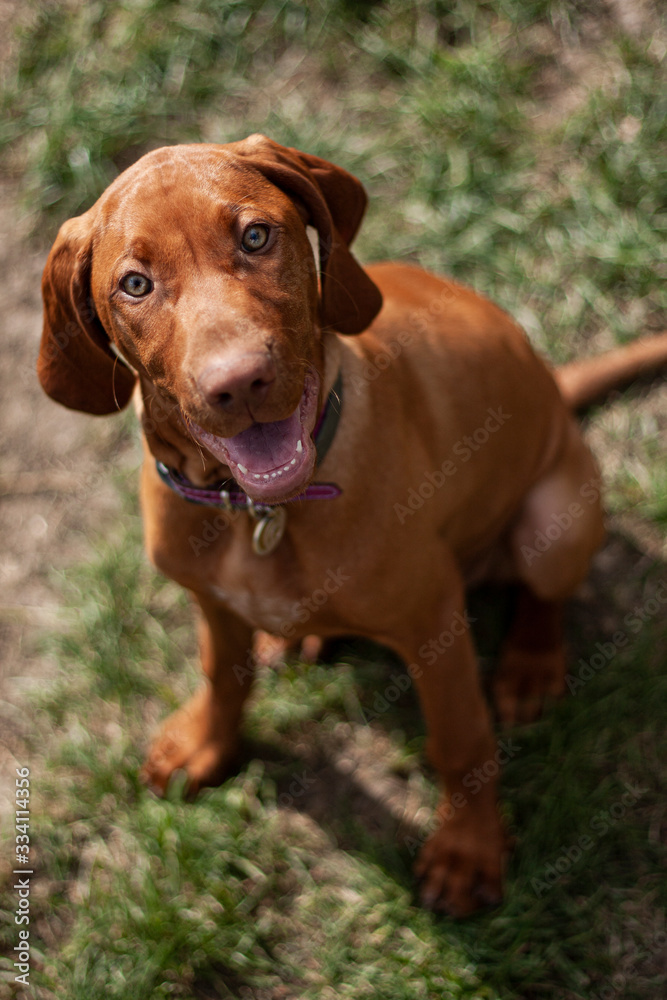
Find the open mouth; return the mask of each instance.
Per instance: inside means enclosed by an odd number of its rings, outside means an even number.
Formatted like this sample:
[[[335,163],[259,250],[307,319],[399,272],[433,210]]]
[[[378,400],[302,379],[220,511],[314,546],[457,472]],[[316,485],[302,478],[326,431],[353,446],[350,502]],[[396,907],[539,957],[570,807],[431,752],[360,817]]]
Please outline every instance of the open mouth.
[[[216,436],[188,420],[188,424],[195,438],[220,461],[228,465],[237,483],[254,500],[261,502],[279,502],[297,494],[305,488],[313,473],[316,457],[315,447],[311,435],[316,421],[319,379],[313,372],[306,376],[303,394],[295,411],[286,419],[273,422],[255,423],[245,430],[231,438]]]

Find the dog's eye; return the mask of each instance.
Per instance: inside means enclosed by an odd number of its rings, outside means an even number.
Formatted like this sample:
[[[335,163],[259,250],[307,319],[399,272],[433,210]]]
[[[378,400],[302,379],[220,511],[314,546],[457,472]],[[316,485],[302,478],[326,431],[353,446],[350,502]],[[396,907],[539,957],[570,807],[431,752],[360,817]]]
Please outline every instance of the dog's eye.
[[[269,237],[269,230],[267,226],[259,224],[255,224],[248,227],[243,234],[241,243],[243,248],[249,252],[253,252],[264,247]]]
[[[136,273],[132,273],[125,276],[120,283],[122,289],[128,294],[134,297],[141,297],[146,295],[152,290],[153,286],[152,282],[143,275]]]

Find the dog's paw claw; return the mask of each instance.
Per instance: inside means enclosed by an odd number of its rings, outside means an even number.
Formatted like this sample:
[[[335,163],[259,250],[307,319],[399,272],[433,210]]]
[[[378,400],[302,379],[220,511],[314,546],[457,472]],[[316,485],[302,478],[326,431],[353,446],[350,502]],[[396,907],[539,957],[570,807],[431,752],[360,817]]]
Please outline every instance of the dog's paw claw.
[[[424,908],[445,913],[456,918],[466,917],[482,907],[498,906],[502,900],[502,883],[507,841],[499,819],[493,817],[491,821],[482,822],[470,820],[443,824],[425,843],[415,865],[415,874],[421,879],[420,900]]]
[[[193,799],[202,787],[219,784],[232,767],[236,757],[236,742],[231,739],[221,739],[212,720],[207,687],[202,687],[187,704],[167,718],[153,741],[139,777],[152,793],[159,797],[180,797]]]

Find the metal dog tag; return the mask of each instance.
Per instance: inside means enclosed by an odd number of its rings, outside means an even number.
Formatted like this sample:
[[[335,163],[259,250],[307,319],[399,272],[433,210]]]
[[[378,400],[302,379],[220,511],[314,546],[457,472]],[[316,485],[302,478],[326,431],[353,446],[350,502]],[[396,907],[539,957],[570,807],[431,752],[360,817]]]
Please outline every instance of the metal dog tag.
[[[263,512],[260,516],[253,531],[252,544],[253,551],[258,555],[262,556],[271,554],[278,546],[283,536],[285,530],[287,515],[285,507],[279,506]]]

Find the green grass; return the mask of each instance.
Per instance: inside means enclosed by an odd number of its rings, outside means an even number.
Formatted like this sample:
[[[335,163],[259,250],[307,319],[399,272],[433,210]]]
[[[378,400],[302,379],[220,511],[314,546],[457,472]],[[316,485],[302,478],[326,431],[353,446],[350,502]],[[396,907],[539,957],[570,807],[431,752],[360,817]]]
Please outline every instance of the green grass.
[[[503,776],[504,805],[510,828],[517,837],[503,908],[459,924],[421,911],[415,904],[410,848],[390,821],[380,835],[344,783],[333,792],[324,763],[343,724],[355,732],[389,681],[382,654],[355,656],[329,668],[297,666],[262,674],[247,719],[251,743],[241,772],[219,789],[204,792],[194,804],[152,798],[138,783],[137,774],[148,731],[196,683],[196,658],[180,591],[137,564],[137,517],[113,547],[101,542],[93,562],[70,577],[66,590],[73,621],[49,642],[61,669],[35,707],[34,753],[40,800],[31,831],[40,880],[49,892],[35,898],[33,912],[43,956],[33,977],[46,996],[139,998],[256,995],[285,983],[287,996],[377,997],[592,997],[616,976],[625,975],[624,997],[653,997],[651,962],[664,940],[655,921],[667,898],[662,869],[664,853],[651,830],[662,812],[667,694],[662,650],[667,639],[664,617],[650,616],[640,631],[625,625],[629,641],[541,723],[511,734],[517,749]],[[386,766],[404,781],[423,781],[423,741],[410,692],[371,725],[392,748]],[[286,791],[299,776],[327,798],[326,816],[319,825],[307,820],[308,801]],[[578,654],[585,665],[597,651],[579,636]],[[10,923],[1,931],[4,945],[11,945],[15,928]],[[643,582],[646,595],[659,580],[655,572]],[[615,583],[603,595],[613,608]],[[623,806],[627,785],[636,792]]]
[[[138,784],[137,773],[150,730],[196,685],[197,668],[190,610],[177,588],[156,578],[142,561],[138,514],[133,501],[91,563],[61,583],[67,623],[47,640],[58,674],[35,706],[31,763],[39,796],[32,833],[43,894],[33,897],[37,954],[34,977],[41,998],[269,997],[520,998],[653,1000],[660,992],[661,915],[667,902],[660,832],[665,753],[664,616],[654,616],[589,680],[539,724],[511,734],[521,749],[505,769],[502,801],[517,840],[504,907],[459,924],[422,912],[415,904],[411,854],[390,817],[374,827],[357,789],[330,780],[330,756],[341,737],[362,739],[364,715],[388,685],[383,655],[358,649],[330,668],[295,665],[261,677],[248,717],[249,750],[240,774],[193,804],[153,800]],[[363,179],[372,201],[357,247],[362,258],[403,257],[449,273],[496,299],[523,323],[536,345],[559,361],[664,325],[664,86],[651,32],[630,38],[603,19],[594,57],[615,71],[565,115],[549,114],[558,101],[543,82],[558,63],[558,46],[590,48],[580,5],[566,2],[333,2],[125,0],[109,4],[38,3],[27,15],[16,58],[7,65],[2,92],[4,166],[22,176],[24,203],[41,234],[88,206],[120,169],[150,147],[181,141],[228,141],[255,130],[340,163]],[[632,512],[665,534],[665,417],[632,396],[606,433],[613,460],[607,472],[614,511]],[[570,632],[575,673],[623,623],[631,606],[643,607],[666,570],[635,558],[596,580],[601,602],[575,605]],[[388,771],[432,799],[435,790],[423,773],[423,735],[409,691],[371,726],[387,747]],[[306,773],[326,805],[311,819],[306,796],[283,808],[293,777]],[[642,790],[635,802],[601,832],[600,813],[617,807],[628,783]],[[2,897],[10,918],[0,925],[0,941],[7,955],[15,942],[11,881]],[[0,960],[0,997],[12,976]],[[593,843],[577,856],[582,836]]]

